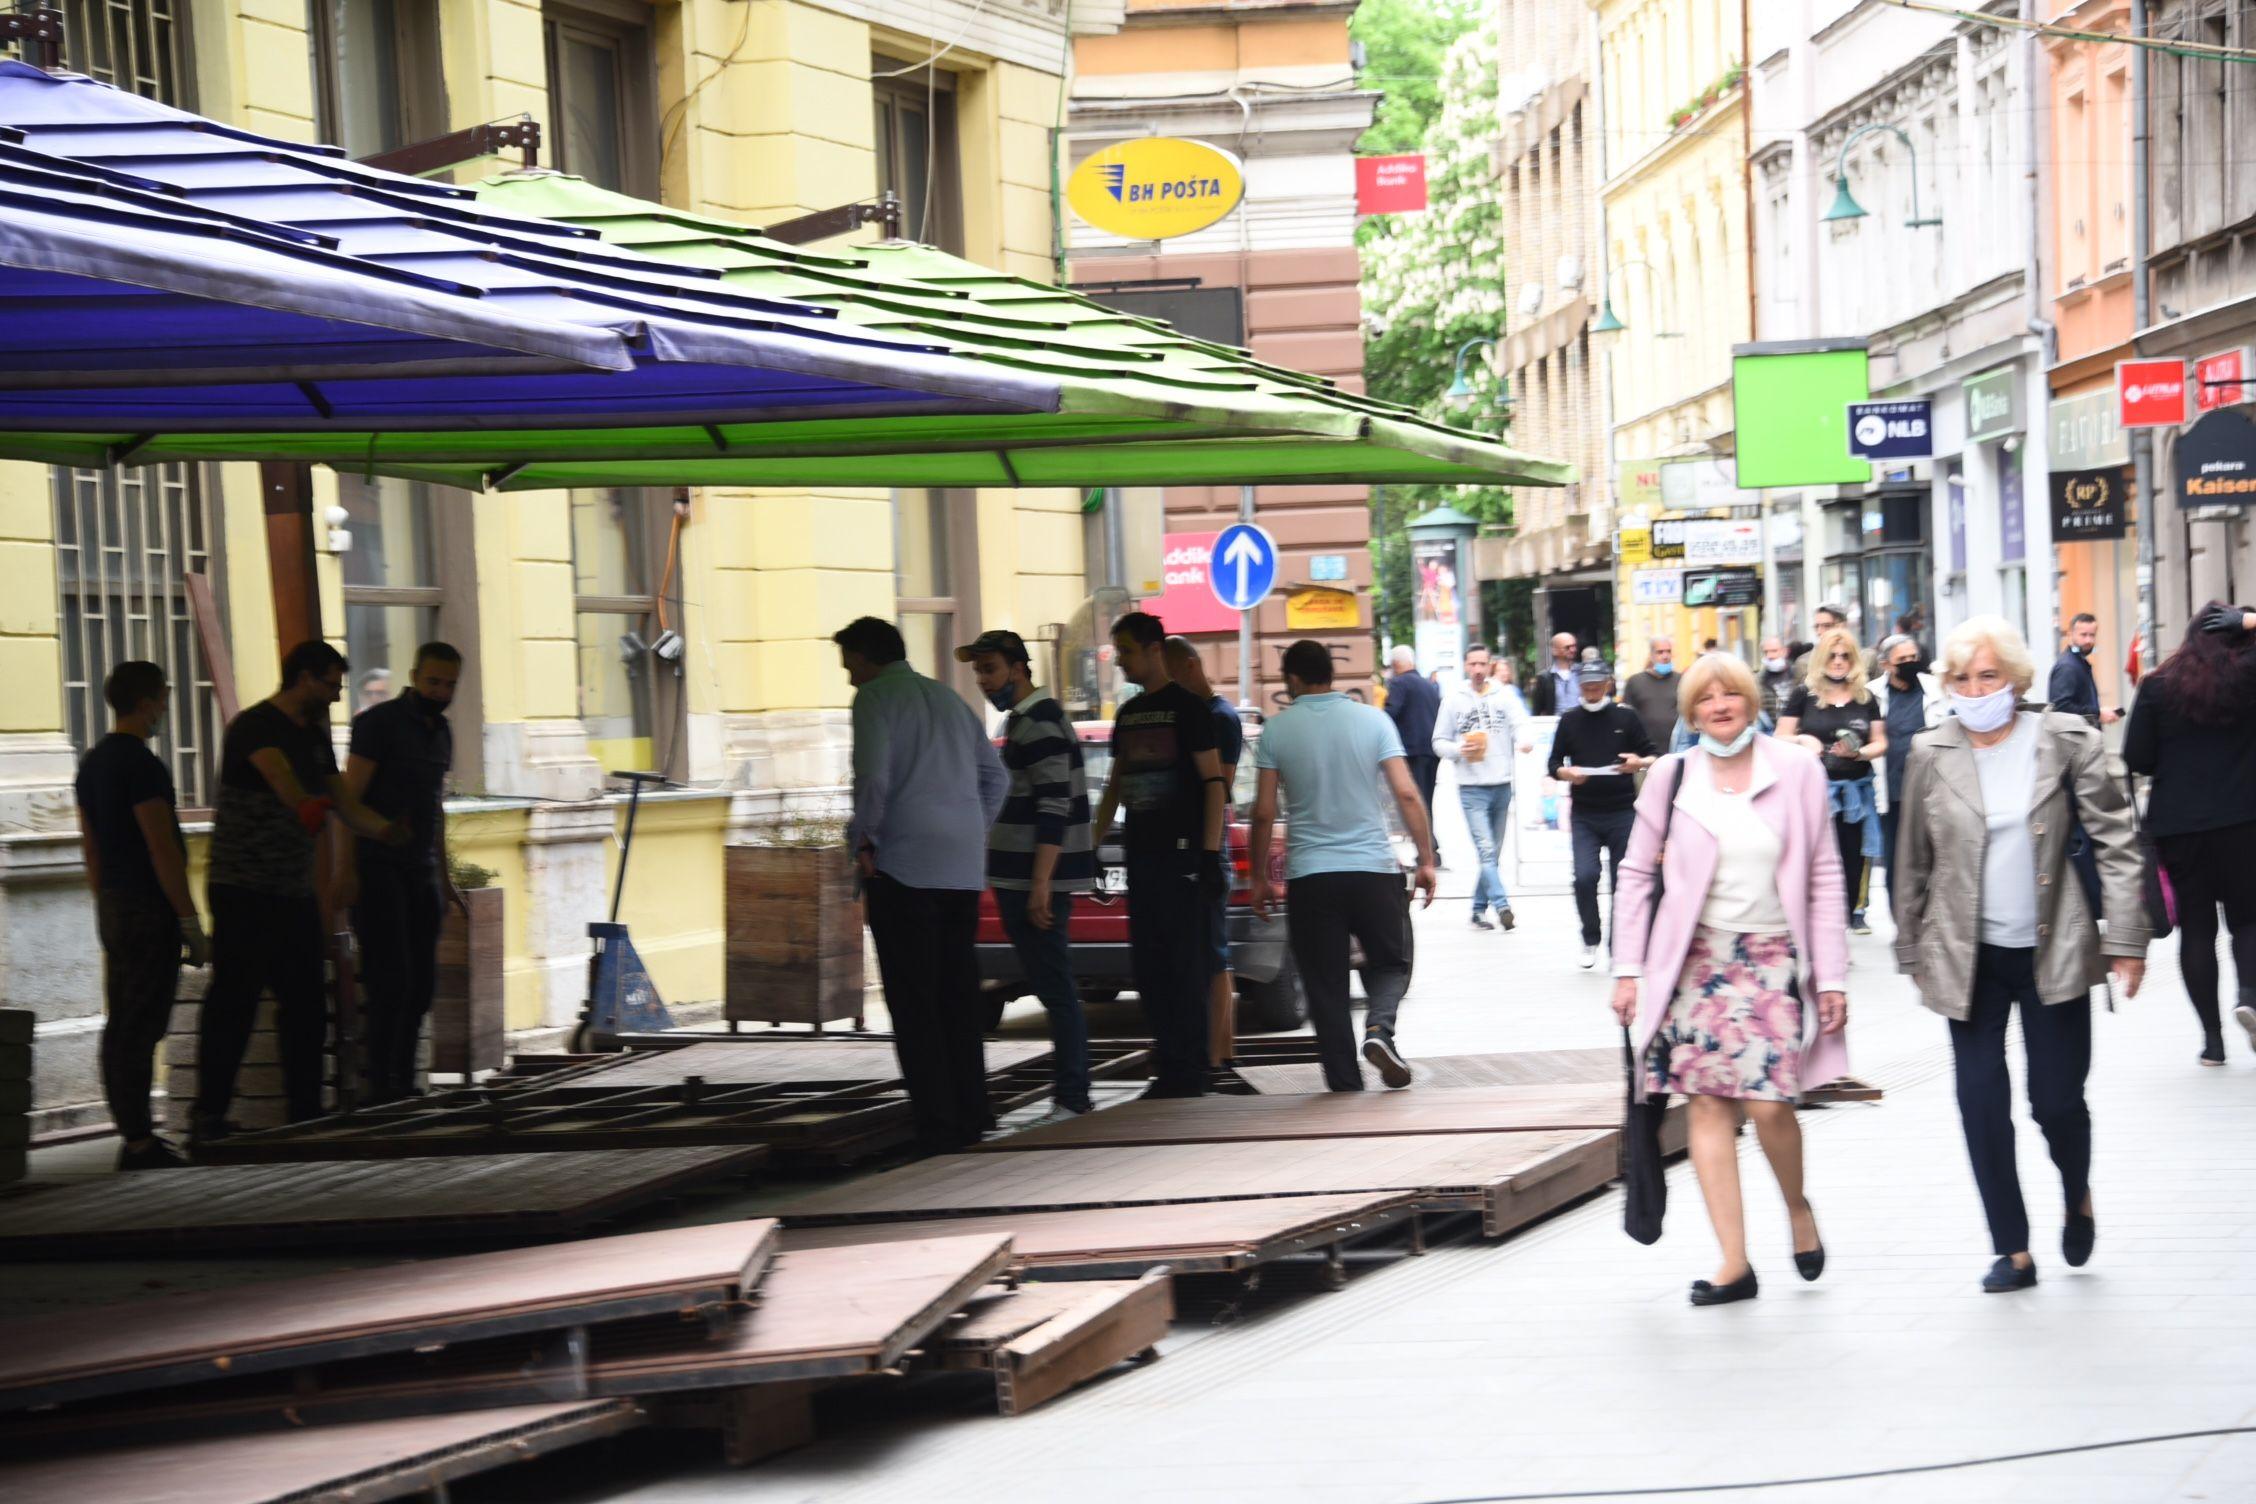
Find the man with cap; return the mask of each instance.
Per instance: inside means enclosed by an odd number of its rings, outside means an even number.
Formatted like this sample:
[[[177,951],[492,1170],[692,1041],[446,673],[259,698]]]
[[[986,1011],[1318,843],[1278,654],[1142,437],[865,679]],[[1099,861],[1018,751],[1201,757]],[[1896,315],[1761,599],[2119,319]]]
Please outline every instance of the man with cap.
[[[1603,662],[1587,662],[1579,670],[1580,702],[1561,715],[1554,736],[1548,772],[1570,785],[1573,883],[1581,929],[1583,969],[1597,965],[1602,923],[1597,898],[1601,850],[1606,854],[1608,869],[1616,878],[1634,825],[1635,773],[1653,763],[1658,751],[1639,715],[1612,700],[1613,671]]]
[[[1019,634],[997,628],[954,650],[957,661],[971,665],[981,692],[1006,717],[1001,758],[1009,779],[1004,803],[987,836],[987,876],[1003,926],[1021,962],[1027,982],[1047,1012],[1054,1051],[1054,1106],[1045,1123],[1079,1115],[1091,1109],[1088,1031],[1072,969],[1069,934],[1074,894],[1093,887],[1095,868],[1084,760],[1059,701],[1033,686],[1029,653]]]

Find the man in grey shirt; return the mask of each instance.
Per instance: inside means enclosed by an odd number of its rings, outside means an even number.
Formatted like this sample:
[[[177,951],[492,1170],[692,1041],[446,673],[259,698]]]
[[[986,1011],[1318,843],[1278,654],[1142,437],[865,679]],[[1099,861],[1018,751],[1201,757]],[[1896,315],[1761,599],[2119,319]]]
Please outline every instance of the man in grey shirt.
[[[859,874],[899,1058],[921,1146],[928,1153],[950,1152],[976,1143],[990,1122],[986,1092],[975,937],[979,894],[986,885],[986,834],[1007,796],[1008,775],[972,708],[951,689],[912,670],[900,632],[892,623],[864,616],[833,635],[854,689],[853,810],[846,838]]]

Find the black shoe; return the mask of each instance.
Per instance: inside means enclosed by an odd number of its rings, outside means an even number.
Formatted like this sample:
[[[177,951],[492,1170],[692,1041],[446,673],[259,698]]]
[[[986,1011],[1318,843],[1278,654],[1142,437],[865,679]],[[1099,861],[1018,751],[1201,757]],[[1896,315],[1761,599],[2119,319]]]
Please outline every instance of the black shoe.
[[[2034,1287],[2038,1281],[2034,1262],[2025,1267],[2015,1265],[2010,1256],[2000,1256],[1980,1283],[1984,1293],[2005,1293]]]
[[[199,1147],[229,1138],[242,1132],[240,1125],[222,1117],[211,1117],[198,1115],[191,1118],[188,1136],[188,1145],[192,1155]]]
[[[2096,1241],[2096,1223],[2092,1216],[2081,1213],[2070,1213],[2066,1220],[2062,1235],[2062,1251],[2065,1262],[2072,1267],[2081,1267],[2089,1261]]]
[[[1868,936],[1873,933],[1864,913],[1860,911],[1851,915],[1850,928],[1853,933],[1860,936]]]
[[[1695,1306],[1713,1306],[1756,1298],[1759,1292],[1759,1284],[1755,1273],[1750,1267],[1746,1274],[1726,1285],[1718,1286],[1706,1280],[1695,1280],[1690,1289],[1690,1303]]]
[[[2201,1065],[2207,1067],[2223,1067],[2226,1063],[2226,1054],[2221,1032],[2205,1036],[2202,1050],[2198,1058]]]
[[[135,1149],[121,1144],[115,1167],[121,1172],[128,1172],[186,1166],[187,1160],[163,1138],[152,1135],[143,1148]]]
[[[1497,921],[1503,930],[1510,931],[1516,927],[1516,918],[1512,909],[1508,906],[1499,908],[1496,912]],[[2256,1038],[2256,1033],[2251,1035]]]
[[[1821,1276],[1826,1262],[1826,1252],[1821,1237],[1815,1250],[1805,1252],[1797,1250],[1793,1254],[1794,1263],[1802,1280],[1814,1282]]]
[[[1487,931],[1491,930],[1495,927],[1484,912],[1476,911],[1471,914],[1470,923],[1471,927],[1478,930]]]
[[[1363,1047],[1363,1057],[1378,1070],[1382,1080],[1389,1088],[1397,1089],[1409,1086],[1414,1078],[1411,1070],[1390,1039],[1380,1033],[1366,1036]]]

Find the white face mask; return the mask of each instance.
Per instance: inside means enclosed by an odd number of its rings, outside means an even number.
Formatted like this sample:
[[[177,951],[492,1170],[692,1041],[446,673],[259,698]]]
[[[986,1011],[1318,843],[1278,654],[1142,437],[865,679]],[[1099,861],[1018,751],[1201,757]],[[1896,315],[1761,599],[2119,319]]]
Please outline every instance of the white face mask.
[[[2009,685],[1991,694],[1979,696],[1965,696],[1953,691],[1950,696],[1951,710],[1971,732],[1984,733],[1995,731],[2007,725],[2014,715],[2017,701],[2017,692]]]
[[[1765,669],[1774,673],[1783,671],[1787,665],[1787,659],[1782,656],[1766,656],[1764,660]]]
[[[1704,732],[1700,735],[1699,746],[1710,756],[1720,758],[1732,757],[1745,750],[1756,734],[1756,725],[1751,721],[1728,743],[1720,742],[1711,734]]]

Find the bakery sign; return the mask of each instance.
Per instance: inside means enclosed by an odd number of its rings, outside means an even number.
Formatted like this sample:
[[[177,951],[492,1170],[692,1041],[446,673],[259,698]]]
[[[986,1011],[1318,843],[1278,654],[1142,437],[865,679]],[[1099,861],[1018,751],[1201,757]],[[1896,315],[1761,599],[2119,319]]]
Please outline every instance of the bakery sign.
[[[2177,437],[2173,458],[2181,508],[2188,510],[2220,506],[2248,507],[2256,504],[2256,422],[2252,422],[2244,407],[2209,411]]]
[[[2129,486],[2123,468],[2057,471],[2050,474],[2052,537],[2056,543],[2124,538],[2127,534]]]

